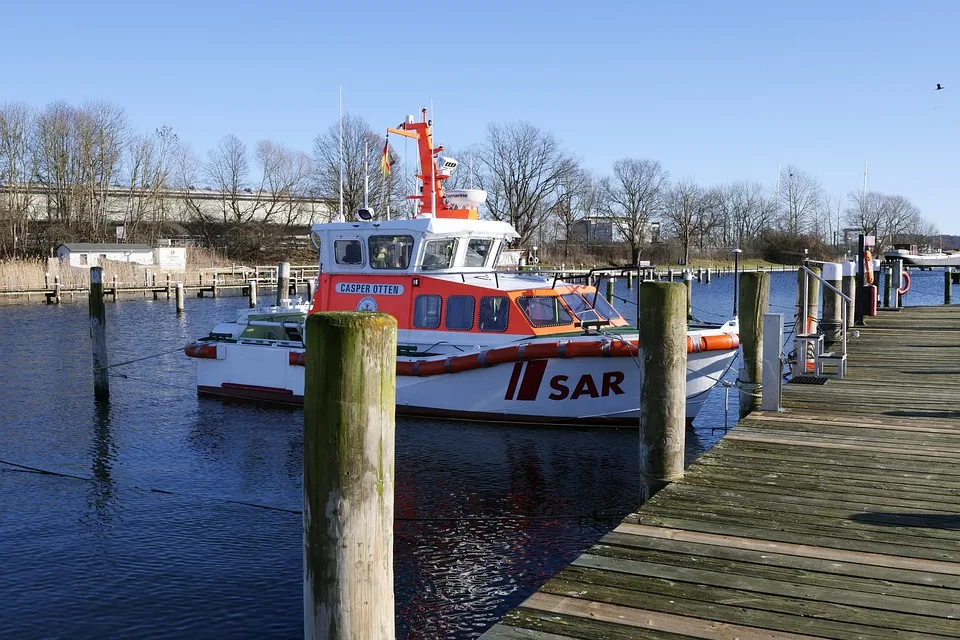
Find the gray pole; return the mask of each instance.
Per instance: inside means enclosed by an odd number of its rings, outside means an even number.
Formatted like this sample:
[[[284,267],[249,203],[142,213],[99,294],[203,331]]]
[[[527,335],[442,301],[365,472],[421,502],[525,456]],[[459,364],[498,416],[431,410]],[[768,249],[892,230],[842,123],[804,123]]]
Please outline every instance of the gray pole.
[[[277,274],[277,290],[276,305],[280,306],[283,300],[289,298],[290,276],[290,262],[285,262],[278,265]]]
[[[176,313],[181,315],[184,311],[184,288],[183,283],[177,282],[175,286],[175,299]]]
[[[759,408],[761,399],[760,391],[763,374],[763,319],[769,308],[770,277],[768,273],[758,272],[744,272],[741,276],[739,296],[739,328],[743,359],[738,378],[739,394],[739,412],[740,418]]]
[[[763,342],[762,387],[761,391],[762,397],[760,409],[766,411],[779,411],[780,407],[782,391],[782,366],[780,358],[783,341],[783,314],[768,314],[763,317],[763,334],[765,338]]]
[[[397,321],[387,314],[343,313],[317,313],[308,318],[304,402],[303,526],[304,532],[304,640],[335,639],[394,639],[395,633],[393,561],[395,400]]]
[[[892,266],[888,265],[883,268],[884,287],[883,300],[883,306],[886,308],[890,308],[891,302],[891,290],[893,270]]]
[[[683,284],[650,282],[638,286],[639,308],[638,330],[640,374],[640,446],[641,504],[669,483],[683,476],[685,429],[687,345],[685,314],[685,292]]]
[[[894,308],[901,308],[901,296],[898,291],[903,287],[903,261],[899,259],[893,260],[893,281],[892,288],[896,290],[893,293],[893,304]]]
[[[686,288],[686,316],[688,322],[693,318],[692,311],[692,291],[693,273],[686,269],[683,273],[683,283]]]
[[[102,267],[90,267],[89,315],[93,354],[94,391],[96,400],[109,400],[109,393],[108,362],[107,353],[105,308],[104,302],[103,271]]]
[[[848,299],[846,302],[847,306],[847,327],[851,329],[854,325],[854,315],[856,299],[855,293],[856,279],[855,275],[856,269],[856,263],[852,261],[843,263],[842,284],[841,290]]]

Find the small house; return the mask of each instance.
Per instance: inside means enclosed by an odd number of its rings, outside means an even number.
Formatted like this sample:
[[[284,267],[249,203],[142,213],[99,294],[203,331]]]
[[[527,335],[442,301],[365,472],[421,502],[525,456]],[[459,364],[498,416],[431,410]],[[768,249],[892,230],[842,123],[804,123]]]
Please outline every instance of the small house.
[[[82,243],[62,243],[56,249],[57,258],[73,267],[84,267],[101,266],[104,261],[135,263],[143,265],[154,265],[154,251],[153,246],[138,244]]]

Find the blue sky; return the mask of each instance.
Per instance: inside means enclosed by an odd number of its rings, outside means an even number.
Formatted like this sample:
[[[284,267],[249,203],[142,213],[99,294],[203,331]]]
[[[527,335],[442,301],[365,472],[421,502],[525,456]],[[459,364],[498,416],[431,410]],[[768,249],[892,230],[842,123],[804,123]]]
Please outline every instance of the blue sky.
[[[132,125],[145,133],[167,123],[201,155],[225,134],[235,134],[252,146],[265,137],[309,152],[313,138],[337,120],[337,87],[342,84],[345,110],[363,116],[375,130],[395,125],[420,105],[433,103],[438,142],[458,149],[482,141],[487,123],[527,120],[554,134],[590,168],[603,174],[621,156],[658,158],[674,178],[691,177],[706,185],[747,178],[773,185],[777,164],[794,164],[819,178],[828,194],[842,195],[861,186],[864,160],[868,161],[871,189],[908,196],[943,233],[960,234],[958,159],[960,129],[960,3],[954,2],[496,2],[195,2],[128,3],[91,1],[11,3],[4,8],[0,30],[0,102],[23,101],[39,108],[56,99],[78,104],[88,99],[105,99],[123,106]]]

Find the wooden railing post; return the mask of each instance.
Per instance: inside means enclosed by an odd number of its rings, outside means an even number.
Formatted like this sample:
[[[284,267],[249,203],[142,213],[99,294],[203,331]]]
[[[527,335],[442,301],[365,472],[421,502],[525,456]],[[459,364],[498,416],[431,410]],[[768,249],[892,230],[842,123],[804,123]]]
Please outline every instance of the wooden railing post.
[[[109,388],[105,308],[104,300],[103,271],[102,267],[90,267],[90,276],[89,305],[90,332],[92,341],[94,385],[95,399],[100,400],[109,400]]]
[[[650,282],[638,286],[639,308],[638,328],[639,350],[638,359],[641,370],[640,407],[640,448],[641,504],[670,482],[683,477],[686,413],[687,327],[685,311],[685,289],[682,284]]]
[[[742,351],[742,364],[738,377],[739,399],[739,415],[741,419],[761,406],[761,388],[763,377],[763,318],[769,309],[770,275],[764,272],[743,272],[740,278],[739,301],[739,328]]]
[[[343,313],[317,313],[308,317],[304,401],[303,525],[304,529],[304,640],[335,639],[393,639],[395,635],[393,566],[394,454],[397,321],[387,314]]]

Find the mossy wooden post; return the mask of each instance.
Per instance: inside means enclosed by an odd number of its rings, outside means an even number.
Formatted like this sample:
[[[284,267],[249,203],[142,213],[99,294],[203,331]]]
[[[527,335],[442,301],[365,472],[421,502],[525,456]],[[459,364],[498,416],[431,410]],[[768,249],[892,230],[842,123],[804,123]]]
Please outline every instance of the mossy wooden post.
[[[184,303],[184,284],[178,281],[175,285],[175,300],[176,312],[178,315],[183,313],[185,308]]]
[[[944,272],[944,304],[951,304],[952,284],[952,267],[945,267]]]
[[[289,298],[290,276],[290,262],[285,262],[278,265],[277,272],[277,290],[276,305],[280,306],[283,300]]]
[[[249,308],[256,308],[258,303],[257,296],[258,293],[257,288],[257,280],[252,279],[248,281],[248,304]]]
[[[770,274],[762,272],[743,272],[740,279],[738,311],[740,337],[743,359],[738,378],[739,396],[739,411],[740,419],[759,408],[762,400],[761,387],[763,376],[763,319],[769,308]]]
[[[640,447],[641,505],[668,483],[683,477],[685,437],[687,342],[685,311],[685,289],[682,284],[650,282],[638,286],[638,315],[639,361],[641,370],[640,405]]]
[[[692,291],[693,275],[691,271],[685,270],[683,273],[683,283],[686,288],[686,317],[688,321],[693,318],[692,309]]]
[[[391,639],[395,638],[393,560],[394,483],[394,453],[397,322],[391,315],[344,312],[315,314],[308,317],[304,402],[304,640],[335,639]]]
[[[94,385],[95,399],[100,400],[109,400],[109,387],[106,330],[103,277],[103,269],[99,267],[90,267],[90,276],[89,305],[90,333],[92,341]]]
[[[607,281],[606,290],[606,299],[611,305],[614,304],[614,281],[613,277],[609,277]]]

